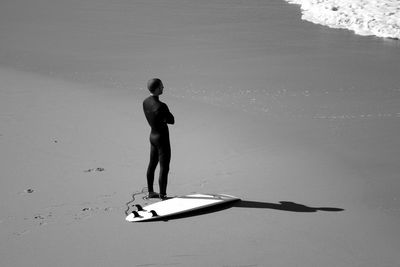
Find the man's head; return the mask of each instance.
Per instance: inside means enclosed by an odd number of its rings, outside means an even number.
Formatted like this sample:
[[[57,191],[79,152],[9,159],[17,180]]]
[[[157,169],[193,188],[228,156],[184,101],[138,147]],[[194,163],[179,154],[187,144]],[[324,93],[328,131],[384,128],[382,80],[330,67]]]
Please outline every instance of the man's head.
[[[150,79],[147,84],[147,87],[151,94],[156,95],[161,95],[163,92],[164,87],[162,82],[161,80],[157,78],[152,78],[154,79]]]

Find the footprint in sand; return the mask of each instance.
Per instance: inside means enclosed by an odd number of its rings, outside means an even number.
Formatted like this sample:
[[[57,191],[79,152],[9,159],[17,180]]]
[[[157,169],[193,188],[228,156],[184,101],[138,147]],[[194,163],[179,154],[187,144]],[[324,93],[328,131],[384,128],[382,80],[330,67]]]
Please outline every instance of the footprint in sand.
[[[30,232],[30,230],[23,230],[19,232],[14,232],[13,235],[17,236],[21,236]]]
[[[98,168],[91,168],[83,171],[88,173],[91,172],[101,172],[105,171],[105,169],[101,167],[96,167]]]
[[[102,212],[108,212],[112,210],[112,207],[106,207],[102,208],[98,207],[83,207],[80,212],[74,214],[74,220],[78,221],[83,219],[87,219],[93,216],[97,213]]]
[[[16,193],[19,195],[26,194],[31,194],[35,192],[35,190],[31,188],[29,188],[24,190]]]
[[[53,224],[65,224],[69,225],[92,217],[98,215],[104,215],[112,211],[115,207],[110,205],[110,199],[117,193],[115,192],[108,194],[104,194],[96,196],[96,201],[91,201],[78,204],[74,204],[62,203],[49,206],[42,211],[38,211],[24,217],[13,217],[15,216],[4,217],[0,219],[0,224],[5,225],[10,223],[16,227],[15,231],[10,232],[13,236],[18,237],[26,234],[38,227]],[[23,194],[34,193],[33,189],[28,189],[18,193]]]
[[[52,212],[50,212],[46,215],[38,214],[33,217],[34,220],[39,222],[39,226],[46,225],[50,222],[47,221],[51,219],[53,215]]]

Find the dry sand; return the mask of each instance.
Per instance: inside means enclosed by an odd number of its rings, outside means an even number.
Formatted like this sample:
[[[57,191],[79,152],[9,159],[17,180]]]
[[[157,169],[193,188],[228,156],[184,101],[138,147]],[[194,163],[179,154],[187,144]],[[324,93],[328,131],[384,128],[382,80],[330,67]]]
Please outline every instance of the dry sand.
[[[164,266],[399,266],[400,183],[398,179],[400,151],[399,132],[400,109],[399,42],[356,36],[348,32],[323,28],[298,20],[297,8],[280,1],[243,3],[218,1],[213,3],[141,1],[86,1],[12,0],[2,2],[0,10],[0,152],[0,266]],[[168,191],[171,196],[196,192],[225,193],[239,196],[244,200],[231,208],[218,212],[163,222],[134,224],[125,222],[126,202],[146,185],[144,175],[148,157],[148,127],[142,113],[141,101],[148,94],[143,88],[148,78],[156,75],[165,80],[166,89],[163,98],[176,117],[176,125],[170,128],[173,153]],[[146,202],[138,195],[138,202]]]

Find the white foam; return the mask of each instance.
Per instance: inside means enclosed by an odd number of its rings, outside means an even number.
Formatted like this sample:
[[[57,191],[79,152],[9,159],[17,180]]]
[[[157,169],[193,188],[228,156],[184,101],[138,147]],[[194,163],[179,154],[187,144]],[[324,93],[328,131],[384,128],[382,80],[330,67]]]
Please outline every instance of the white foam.
[[[325,25],[334,28],[343,28],[351,30],[360,35],[373,35],[381,37],[400,39],[400,0],[284,0],[290,3],[301,5],[302,13],[302,19],[315,23]]]

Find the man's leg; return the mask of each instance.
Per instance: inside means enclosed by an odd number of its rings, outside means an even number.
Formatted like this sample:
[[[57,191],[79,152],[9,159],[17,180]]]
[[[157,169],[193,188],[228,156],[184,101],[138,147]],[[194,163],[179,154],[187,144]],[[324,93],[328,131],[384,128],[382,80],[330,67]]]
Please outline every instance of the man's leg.
[[[159,154],[160,170],[159,179],[160,195],[162,196],[166,196],[166,192],[168,180],[168,175],[170,162],[171,156],[171,151],[170,144],[168,143],[162,145],[159,150]]]
[[[147,171],[147,179],[148,191],[150,192],[154,192],[153,184],[154,182],[154,176],[155,170],[159,161],[159,155],[157,147],[152,144],[151,143],[150,154],[150,159]]]

